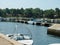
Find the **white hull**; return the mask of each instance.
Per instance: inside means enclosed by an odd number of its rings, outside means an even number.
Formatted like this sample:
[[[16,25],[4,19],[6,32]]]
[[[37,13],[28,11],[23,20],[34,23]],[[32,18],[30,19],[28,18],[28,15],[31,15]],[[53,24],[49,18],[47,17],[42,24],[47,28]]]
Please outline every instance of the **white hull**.
[[[55,43],[53,44],[48,44],[51,45],[60,45],[60,43]]]
[[[29,24],[33,24],[35,22],[33,21],[28,21]]]
[[[33,40],[20,40],[17,42],[23,43],[21,44],[32,45],[33,44]]]

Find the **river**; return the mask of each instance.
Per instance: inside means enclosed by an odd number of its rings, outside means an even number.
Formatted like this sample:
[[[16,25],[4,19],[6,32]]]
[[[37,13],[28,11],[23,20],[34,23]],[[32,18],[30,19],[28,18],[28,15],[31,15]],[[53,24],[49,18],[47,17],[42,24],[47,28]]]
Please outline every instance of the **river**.
[[[50,35],[47,34],[47,27],[41,26],[32,25],[28,24],[19,23],[9,22],[0,22],[0,33],[8,34],[9,32],[9,34],[13,33],[11,34],[16,33],[22,33],[26,34],[30,32],[27,30],[30,30],[32,35],[33,41],[34,41],[33,45],[47,45],[53,43],[60,43],[60,37],[58,37]],[[17,28],[17,30],[15,30],[15,26],[18,25]]]

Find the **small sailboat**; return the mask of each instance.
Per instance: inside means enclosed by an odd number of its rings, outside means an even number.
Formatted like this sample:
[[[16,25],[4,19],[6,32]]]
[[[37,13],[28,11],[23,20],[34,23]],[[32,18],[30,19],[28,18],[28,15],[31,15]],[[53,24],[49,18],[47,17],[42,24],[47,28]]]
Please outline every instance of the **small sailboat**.
[[[30,36],[27,34],[9,34],[5,35],[7,36],[11,39],[13,39],[25,45],[32,45],[33,43],[32,36]],[[16,31],[17,29],[17,24],[16,26]]]

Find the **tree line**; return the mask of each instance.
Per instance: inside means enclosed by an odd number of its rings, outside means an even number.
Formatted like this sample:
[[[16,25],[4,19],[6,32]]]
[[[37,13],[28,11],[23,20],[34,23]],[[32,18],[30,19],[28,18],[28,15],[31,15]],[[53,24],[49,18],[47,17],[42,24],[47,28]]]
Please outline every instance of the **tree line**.
[[[24,8],[18,9],[11,9],[8,8],[4,9],[0,9],[0,17],[22,17],[35,18],[60,18],[60,9],[58,8],[45,10],[38,8],[36,8],[32,9],[34,8],[30,8],[22,9]]]

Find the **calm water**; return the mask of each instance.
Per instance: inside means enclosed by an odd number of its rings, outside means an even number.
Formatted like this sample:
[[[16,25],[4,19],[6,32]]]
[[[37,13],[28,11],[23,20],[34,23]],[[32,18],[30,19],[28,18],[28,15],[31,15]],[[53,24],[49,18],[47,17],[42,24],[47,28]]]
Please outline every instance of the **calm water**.
[[[47,35],[47,27],[41,26],[32,25],[19,23],[7,22],[0,22],[0,32],[5,34],[10,33],[21,33],[28,34],[30,32],[27,30],[30,30],[33,36],[34,44],[32,45],[47,45],[51,43],[60,43],[60,37],[50,36],[52,35]],[[16,32],[15,29],[16,24],[18,25],[17,28]]]

